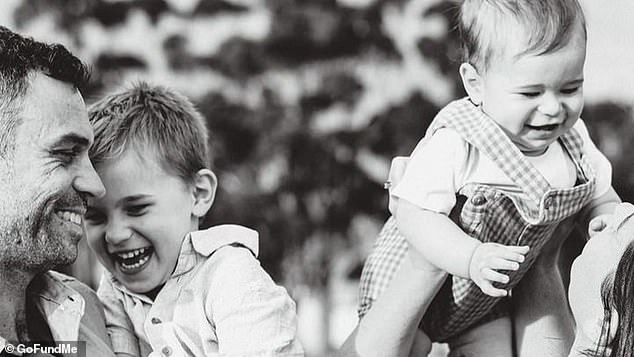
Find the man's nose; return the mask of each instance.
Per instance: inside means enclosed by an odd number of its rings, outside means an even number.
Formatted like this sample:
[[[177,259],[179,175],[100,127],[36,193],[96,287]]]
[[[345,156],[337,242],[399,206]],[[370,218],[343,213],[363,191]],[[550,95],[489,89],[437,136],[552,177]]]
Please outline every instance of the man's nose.
[[[90,197],[97,198],[102,197],[105,193],[105,188],[101,180],[95,170],[87,155],[82,160],[76,176],[73,182],[73,188],[85,198]]]

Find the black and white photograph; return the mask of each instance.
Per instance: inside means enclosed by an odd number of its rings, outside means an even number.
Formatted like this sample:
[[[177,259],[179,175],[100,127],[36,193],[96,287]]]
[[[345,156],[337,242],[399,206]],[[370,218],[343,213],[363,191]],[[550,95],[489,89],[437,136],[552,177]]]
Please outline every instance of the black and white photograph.
[[[0,356],[217,357],[634,357],[634,53],[634,3],[627,0],[3,0],[0,4]]]

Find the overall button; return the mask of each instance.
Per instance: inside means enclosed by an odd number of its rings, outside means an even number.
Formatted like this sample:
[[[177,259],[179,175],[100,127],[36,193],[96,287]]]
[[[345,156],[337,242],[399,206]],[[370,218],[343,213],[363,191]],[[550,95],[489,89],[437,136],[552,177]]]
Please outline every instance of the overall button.
[[[154,324],[160,324],[162,322],[159,318],[155,317],[154,316],[151,320],[151,323]]]
[[[552,206],[553,202],[553,198],[551,197],[547,197],[544,202],[544,207],[545,209],[549,209]]]
[[[172,349],[168,346],[166,346],[161,349],[163,350],[161,350],[164,356],[170,356],[172,353]]]
[[[486,197],[484,195],[480,194],[475,194],[471,199],[472,204],[476,206],[480,206],[485,204],[487,201]]]

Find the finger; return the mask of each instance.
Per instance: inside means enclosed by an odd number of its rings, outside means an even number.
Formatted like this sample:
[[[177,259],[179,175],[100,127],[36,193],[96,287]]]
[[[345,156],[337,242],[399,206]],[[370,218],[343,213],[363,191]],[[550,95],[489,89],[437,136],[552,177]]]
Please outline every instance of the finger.
[[[502,258],[494,258],[493,260],[492,258],[488,267],[489,268],[497,270],[506,270],[515,271],[519,269],[520,265],[518,261],[516,260],[510,260]]]
[[[507,291],[503,289],[495,288],[492,284],[487,281],[483,281],[479,284],[478,285],[484,294],[494,297],[500,297],[507,296]]]
[[[525,254],[527,253],[520,253],[515,250],[504,248],[506,249],[499,250],[496,255],[496,258],[500,258],[502,259],[520,263],[523,263],[525,259]]]
[[[518,253],[524,255],[528,253],[530,249],[530,247],[528,246],[503,246],[507,249],[513,252]]]
[[[483,269],[481,273],[481,276],[485,279],[492,282],[496,282],[504,284],[508,283],[510,279],[508,275],[499,272],[492,269]]]
[[[603,230],[606,226],[606,224],[604,220],[600,219],[597,219],[590,222],[590,227],[592,231],[596,231],[597,232]]]

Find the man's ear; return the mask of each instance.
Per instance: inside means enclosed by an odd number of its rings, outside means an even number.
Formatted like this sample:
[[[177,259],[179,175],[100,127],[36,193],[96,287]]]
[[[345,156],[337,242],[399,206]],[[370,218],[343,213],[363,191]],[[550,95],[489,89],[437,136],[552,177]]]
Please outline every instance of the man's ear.
[[[212,206],[215,197],[217,186],[217,179],[214,173],[208,169],[201,169],[196,173],[196,177],[193,184],[194,192],[194,203],[192,211],[192,215],[196,216],[200,218],[204,216]]]
[[[467,62],[461,64],[459,71],[462,80],[463,86],[469,97],[474,104],[479,105],[482,103],[483,82],[482,78],[475,67],[469,63],[465,63]]]

